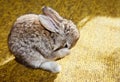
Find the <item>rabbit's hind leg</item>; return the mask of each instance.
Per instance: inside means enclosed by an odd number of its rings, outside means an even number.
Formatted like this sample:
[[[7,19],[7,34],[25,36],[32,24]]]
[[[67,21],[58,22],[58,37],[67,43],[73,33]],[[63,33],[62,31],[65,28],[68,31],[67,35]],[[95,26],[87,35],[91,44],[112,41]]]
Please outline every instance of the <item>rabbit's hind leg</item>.
[[[51,61],[45,58],[38,52],[34,52],[34,54],[33,55],[29,55],[26,59],[25,61],[27,62],[27,65],[28,63],[31,67],[35,68],[39,68],[50,71],[54,73],[57,73],[61,71],[61,67],[58,63],[57,65],[57,62],[53,61]]]
[[[42,67],[42,69],[50,71],[54,73],[57,73],[61,71],[61,66],[54,61],[45,61],[47,62],[43,62],[40,66],[41,69]]]

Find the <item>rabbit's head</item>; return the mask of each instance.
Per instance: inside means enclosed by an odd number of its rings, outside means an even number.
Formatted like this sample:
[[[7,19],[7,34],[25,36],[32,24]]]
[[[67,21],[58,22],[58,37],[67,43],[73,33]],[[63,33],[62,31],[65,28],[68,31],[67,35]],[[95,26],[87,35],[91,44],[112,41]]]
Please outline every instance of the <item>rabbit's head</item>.
[[[60,44],[59,40],[64,40],[62,46],[69,48],[73,47],[78,39],[79,38],[79,34],[78,29],[77,29],[75,24],[70,20],[65,19],[60,16],[56,11],[49,7],[43,7],[42,10],[44,15],[39,15],[39,18],[42,25],[49,31],[55,33],[59,35],[59,37],[56,37],[56,40],[58,40],[58,44]]]

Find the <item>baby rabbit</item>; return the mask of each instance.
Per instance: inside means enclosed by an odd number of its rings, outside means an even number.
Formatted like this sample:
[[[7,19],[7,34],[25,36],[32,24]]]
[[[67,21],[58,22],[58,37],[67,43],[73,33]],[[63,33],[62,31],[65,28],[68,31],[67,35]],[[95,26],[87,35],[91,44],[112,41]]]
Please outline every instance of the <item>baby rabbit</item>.
[[[79,33],[76,27],[72,21],[62,18],[56,11],[49,7],[42,7],[43,15],[29,14],[24,15],[19,17],[14,24],[9,35],[8,39],[8,43],[10,51],[15,55],[16,59],[21,60],[19,61],[24,62],[25,65],[28,65],[34,68],[39,68],[50,71],[54,73],[60,72],[61,68],[60,65],[55,62],[56,59],[59,59],[64,57],[70,53],[70,48],[72,48],[75,44],[77,41],[79,37]]]

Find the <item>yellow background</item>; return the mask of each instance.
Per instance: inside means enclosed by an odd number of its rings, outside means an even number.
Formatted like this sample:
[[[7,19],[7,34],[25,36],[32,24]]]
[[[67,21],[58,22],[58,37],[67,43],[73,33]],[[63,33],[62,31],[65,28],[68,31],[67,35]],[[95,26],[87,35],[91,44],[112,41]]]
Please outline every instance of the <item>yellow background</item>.
[[[120,82],[120,0],[0,0],[0,82]],[[41,7],[43,6],[49,6],[56,10],[56,11],[60,13],[60,15],[67,19],[71,19],[77,26],[79,30],[80,34],[80,38],[74,48],[71,49],[71,54],[68,56],[58,61],[57,61],[62,67],[62,71],[58,74],[53,74],[49,72],[41,70],[42,69],[33,69],[25,67],[25,66],[18,63],[14,60],[14,56],[10,53],[8,48],[7,41],[8,35],[12,26],[16,19],[18,17],[24,14],[30,13],[41,14]]]

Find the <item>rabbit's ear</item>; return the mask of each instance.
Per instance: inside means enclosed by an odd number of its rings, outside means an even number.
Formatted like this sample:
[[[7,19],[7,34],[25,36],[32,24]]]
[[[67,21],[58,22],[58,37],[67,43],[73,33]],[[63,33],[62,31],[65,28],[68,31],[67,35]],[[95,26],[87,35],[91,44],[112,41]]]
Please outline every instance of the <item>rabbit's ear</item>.
[[[58,32],[57,25],[55,23],[50,17],[42,15],[39,15],[39,19],[42,25],[48,30],[52,32]]]
[[[42,10],[45,15],[48,16],[53,19],[56,23],[60,23],[63,19],[56,11],[49,7],[43,7]]]

